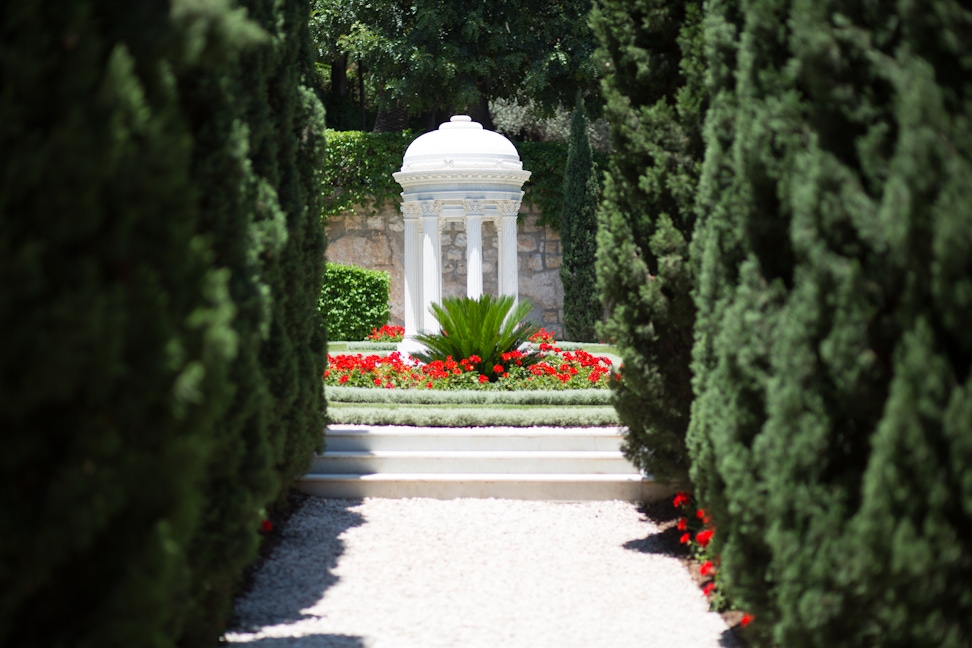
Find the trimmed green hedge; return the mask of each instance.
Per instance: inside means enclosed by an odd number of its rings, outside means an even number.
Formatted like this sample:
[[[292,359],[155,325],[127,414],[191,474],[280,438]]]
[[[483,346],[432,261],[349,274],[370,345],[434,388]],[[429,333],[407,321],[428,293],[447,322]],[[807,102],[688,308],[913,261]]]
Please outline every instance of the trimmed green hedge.
[[[611,404],[612,391],[602,389],[593,389],[554,391],[494,391],[472,390],[421,390],[381,389],[327,386],[326,391],[329,402],[362,403],[450,404],[525,405],[568,406],[598,406]]]
[[[496,426],[527,427],[540,426],[573,427],[613,426],[618,424],[618,418],[612,406],[583,406],[577,407],[549,406],[514,406],[510,405],[486,406],[439,405],[435,407],[388,403],[370,407],[356,404],[329,401],[328,415],[331,423],[383,425],[403,425],[427,427],[487,427]]]
[[[322,289],[320,301],[320,310],[326,321],[328,338],[342,340],[364,340],[371,332],[373,328],[379,328],[388,322],[389,314],[389,294],[390,274],[384,271],[370,270],[350,265],[326,263],[326,280]]]

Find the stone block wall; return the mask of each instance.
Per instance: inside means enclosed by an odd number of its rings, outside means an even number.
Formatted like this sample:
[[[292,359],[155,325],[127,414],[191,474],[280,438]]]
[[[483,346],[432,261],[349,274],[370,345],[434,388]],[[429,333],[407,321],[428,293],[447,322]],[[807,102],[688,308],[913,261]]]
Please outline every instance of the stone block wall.
[[[326,228],[328,240],[327,261],[386,271],[391,275],[390,295],[391,324],[404,325],[404,225],[399,203],[386,202],[376,211],[364,205],[328,220]],[[561,262],[561,247],[559,234],[549,228],[536,225],[537,213],[529,206],[522,206],[518,234],[518,273],[520,298],[528,298],[534,306],[529,319],[563,337],[562,312],[563,289],[559,273]],[[466,280],[466,235],[461,222],[445,223],[442,234],[443,296],[460,296],[465,294]],[[491,223],[483,223],[483,287],[485,293],[496,294],[498,282],[498,254],[496,230]]]

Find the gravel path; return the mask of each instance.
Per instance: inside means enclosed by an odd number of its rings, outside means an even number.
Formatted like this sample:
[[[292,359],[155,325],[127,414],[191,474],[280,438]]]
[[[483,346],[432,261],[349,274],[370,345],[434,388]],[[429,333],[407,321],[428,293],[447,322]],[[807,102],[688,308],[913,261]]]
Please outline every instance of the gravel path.
[[[282,540],[256,574],[252,590],[235,604],[236,622],[225,640],[259,648],[374,648],[495,647],[564,648],[677,646],[683,648],[737,646],[720,615],[708,612],[706,600],[677,559],[650,552],[657,527],[641,515],[634,504],[616,501],[567,503],[481,499],[402,499],[328,500],[309,497],[284,528]]]

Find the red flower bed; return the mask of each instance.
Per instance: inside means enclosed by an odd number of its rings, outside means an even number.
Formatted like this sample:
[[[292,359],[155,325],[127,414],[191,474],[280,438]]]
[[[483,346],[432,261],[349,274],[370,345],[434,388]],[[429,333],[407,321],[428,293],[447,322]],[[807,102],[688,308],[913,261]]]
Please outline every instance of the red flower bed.
[[[475,366],[481,360],[476,356],[459,360],[451,359],[424,364],[403,357],[397,351],[387,356],[355,354],[328,355],[328,367],[323,376],[325,385],[342,385],[359,387],[421,389],[565,389],[608,388],[612,373],[611,361],[606,358],[594,356],[584,351],[564,352],[548,343],[541,343],[542,360],[530,366],[522,366],[523,353],[514,351],[502,355],[503,364],[492,368],[499,379],[490,383],[488,377],[476,371]],[[619,379],[619,374],[613,373],[614,379]]]
[[[404,335],[404,327],[386,324],[379,329],[373,328],[371,333],[367,336],[366,340],[374,342],[402,342]]]

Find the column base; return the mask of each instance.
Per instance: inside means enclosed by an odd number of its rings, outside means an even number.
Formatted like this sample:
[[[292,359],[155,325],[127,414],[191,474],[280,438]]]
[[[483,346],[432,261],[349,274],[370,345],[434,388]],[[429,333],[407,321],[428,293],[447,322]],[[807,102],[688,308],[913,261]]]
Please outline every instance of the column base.
[[[397,350],[402,356],[411,356],[413,353],[426,352],[427,348],[421,343],[415,339],[407,336],[402,341],[398,343]]]

